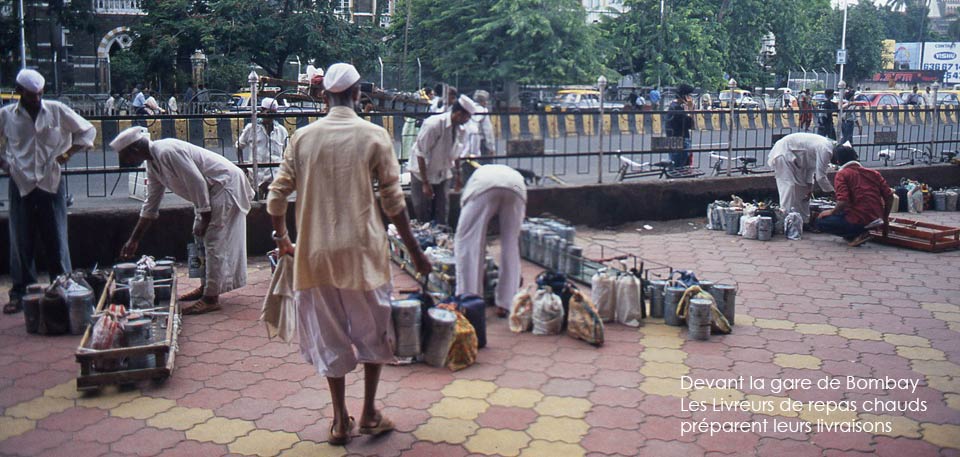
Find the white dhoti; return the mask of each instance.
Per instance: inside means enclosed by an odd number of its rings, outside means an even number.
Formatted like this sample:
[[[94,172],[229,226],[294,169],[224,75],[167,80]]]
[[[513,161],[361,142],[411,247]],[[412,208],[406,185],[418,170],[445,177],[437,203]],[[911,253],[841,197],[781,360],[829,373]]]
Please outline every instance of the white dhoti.
[[[353,370],[360,363],[388,364],[394,360],[395,335],[392,323],[390,299],[392,284],[388,283],[372,291],[358,291],[325,286],[296,291],[297,312],[301,354],[307,362],[313,364],[321,376],[342,377]]]
[[[483,295],[485,268],[486,234],[489,221],[494,215],[498,216],[501,242],[501,252],[499,278],[496,293],[496,306],[510,310],[512,300],[519,287],[520,279],[520,266],[519,239],[521,226],[525,213],[525,201],[516,191],[503,188],[492,188],[470,198],[461,209],[455,239],[456,271],[456,293]]]
[[[245,286],[247,257],[246,240],[246,214],[225,190],[210,196],[211,220],[203,239],[206,251],[206,270],[204,286],[204,295],[213,296],[222,294]],[[195,224],[199,222],[200,216],[197,212]]]
[[[798,184],[791,180],[786,180],[778,179],[776,180],[780,201],[780,207],[788,212],[795,211],[799,213],[803,218],[804,222],[809,222],[810,216],[810,194],[814,188],[810,185],[804,185]]]

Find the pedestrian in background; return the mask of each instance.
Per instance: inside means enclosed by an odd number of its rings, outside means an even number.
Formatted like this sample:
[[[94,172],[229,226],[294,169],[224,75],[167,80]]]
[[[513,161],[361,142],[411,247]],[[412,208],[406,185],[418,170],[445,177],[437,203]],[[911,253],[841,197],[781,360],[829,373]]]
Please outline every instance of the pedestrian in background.
[[[667,136],[672,137],[682,138],[683,150],[681,151],[670,152],[670,158],[675,168],[689,166],[692,161],[692,155],[691,151],[692,143],[690,131],[694,128],[694,121],[692,116],[688,112],[694,110],[693,102],[691,95],[693,92],[693,87],[687,84],[681,84],[677,86],[677,96],[669,105],[666,124],[666,132]]]
[[[800,92],[799,105],[801,111],[800,118],[800,126],[805,132],[809,131],[812,121],[812,115],[813,117],[812,108],[813,108],[811,95],[809,89],[806,89]]]
[[[243,154],[256,143],[256,150],[258,166],[257,176],[252,177],[254,184],[265,193],[267,187],[274,178],[274,166],[263,164],[278,163],[282,160],[283,151],[287,144],[288,134],[286,128],[278,120],[278,103],[274,98],[266,97],[261,100],[260,110],[261,114],[256,125],[248,123],[240,135],[236,146],[240,163],[245,161]]]
[[[167,113],[173,115],[179,114],[179,108],[177,100],[175,94],[172,94],[167,101]]]
[[[834,94],[834,89],[827,89],[824,91],[825,99],[821,106],[821,112],[817,113],[818,128],[817,133],[822,136],[835,140],[836,140],[836,132],[833,117],[839,107],[833,100]]]
[[[110,94],[104,103],[103,113],[108,116],[114,115],[116,110],[115,105],[116,107],[116,100],[117,94]]]
[[[146,97],[144,94],[144,90],[142,90],[140,85],[137,85],[132,96],[131,101],[131,105],[134,111],[134,115],[141,116],[148,115],[149,113],[145,105],[146,101]]]
[[[374,406],[382,365],[394,361],[395,337],[391,317],[392,280],[387,236],[380,215],[382,210],[394,224],[418,273],[425,276],[431,272],[431,265],[413,236],[400,183],[400,170],[393,148],[393,141],[386,130],[359,117],[355,110],[360,99],[359,74],[352,65],[337,62],[326,71],[324,99],[330,108],[326,116],[295,132],[286,151],[277,177],[271,185],[267,203],[279,256],[294,256],[294,287],[301,355],[328,381],[334,415],[329,431],[328,444],[342,446],[351,441],[355,422],[349,413],[345,397],[345,375],[362,363],[364,367],[364,400],[359,422],[359,433],[373,436],[391,432],[395,424]],[[297,195],[296,214],[297,242],[295,248],[289,237],[286,222],[289,195],[295,191]],[[379,200],[372,187],[373,180],[379,184]]]
[[[853,143],[853,132],[855,125],[858,129],[858,134],[862,136],[862,127],[857,110],[860,107],[854,102],[855,92],[849,89],[845,95],[843,103],[843,117],[841,127],[841,137],[838,142],[841,144],[848,142]]]
[[[16,313],[22,310],[22,301],[27,285],[37,282],[35,242],[40,241],[46,257],[44,262],[52,279],[61,274],[72,270],[67,233],[67,203],[65,179],[61,174],[61,168],[74,153],[93,147],[96,131],[92,124],[61,102],[42,100],[45,83],[43,76],[34,70],[24,69],[16,76],[16,90],[20,100],[0,108],[0,142],[7,145],[0,158],[0,168],[9,173],[9,225],[10,267],[12,286],[9,292],[10,302],[3,307],[4,314]]]

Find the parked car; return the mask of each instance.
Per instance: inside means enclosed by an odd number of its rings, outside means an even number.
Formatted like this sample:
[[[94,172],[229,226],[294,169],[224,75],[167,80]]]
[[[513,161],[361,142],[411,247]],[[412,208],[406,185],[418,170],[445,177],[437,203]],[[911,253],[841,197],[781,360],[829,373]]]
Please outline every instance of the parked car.
[[[937,104],[942,105],[956,106],[960,105],[960,91],[954,90],[940,90],[937,95]]]
[[[600,107],[600,92],[595,90],[575,89],[559,90],[553,100],[549,102],[544,106],[544,110],[548,112],[566,112],[599,111]],[[611,111],[619,111],[623,109],[625,105],[621,102],[604,101],[604,109]]]
[[[899,93],[899,96],[903,105],[907,105],[911,95],[912,95],[913,91],[903,91]],[[920,102],[920,106],[926,106],[928,101],[927,99],[928,97],[922,92],[918,92],[918,94],[921,98]]]
[[[816,109],[821,109],[823,104],[827,99],[824,91],[815,91],[813,94],[813,104]],[[832,99],[833,102],[839,106],[840,102],[839,96],[835,93]]]
[[[762,102],[754,98],[753,94],[749,91],[740,89],[734,89],[734,106],[738,108],[757,109],[761,107]],[[714,103],[714,108],[729,108],[730,104],[731,96],[730,90],[724,90],[719,93],[716,101]]]
[[[903,105],[901,98],[895,92],[875,91],[864,91],[855,96],[853,100],[853,103],[858,106],[869,107],[899,107]]]

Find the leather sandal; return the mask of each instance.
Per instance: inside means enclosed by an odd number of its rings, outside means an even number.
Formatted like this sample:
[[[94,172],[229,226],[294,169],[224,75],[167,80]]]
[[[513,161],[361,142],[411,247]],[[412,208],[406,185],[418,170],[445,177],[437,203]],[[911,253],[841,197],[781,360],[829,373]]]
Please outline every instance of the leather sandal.
[[[3,314],[13,314],[18,313],[22,311],[22,300],[18,299],[12,300],[3,307]]]
[[[204,291],[202,287],[198,287],[193,290],[182,295],[178,296],[178,301],[191,301],[200,300],[203,296]]]
[[[195,315],[208,313],[222,309],[220,302],[210,303],[201,298],[201,299],[182,308],[182,315]]]
[[[374,426],[366,427],[362,425],[359,429],[359,434],[376,436],[393,431],[395,428],[395,424],[389,419],[378,413],[379,418],[378,423]]]
[[[343,446],[349,443],[352,438],[352,434],[355,424],[354,418],[350,416],[347,431],[345,435],[338,435],[335,433],[336,427],[336,423],[332,421],[328,440],[328,444],[335,446]]]

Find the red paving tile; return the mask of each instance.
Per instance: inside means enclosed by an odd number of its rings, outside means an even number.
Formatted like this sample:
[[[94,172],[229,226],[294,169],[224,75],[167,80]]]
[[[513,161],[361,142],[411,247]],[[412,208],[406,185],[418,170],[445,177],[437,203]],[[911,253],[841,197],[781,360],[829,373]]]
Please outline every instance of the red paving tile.
[[[86,427],[97,423],[109,416],[108,412],[104,410],[88,408],[71,408],[62,412],[51,415],[42,420],[37,423],[38,428],[68,432],[76,432]]]
[[[205,443],[189,440],[180,441],[174,448],[165,449],[162,453],[163,457],[188,457],[211,456],[227,455],[227,446],[219,445],[212,443]]]
[[[262,429],[291,432],[296,433],[302,430],[308,426],[319,421],[322,416],[316,411],[305,409],[299,409],[280,407],[256,420],[257,427]]]
[[[536,421],[538,416],[536,412],[528,408],[508,407],[495,405],[490,407],[483,413],[478,416],[475,422],[482,427],[501,429],[507,429],[521,431],[526,430],[529,425]]]
[[[88,426],[73,436],[75,438],[84,441],[90,441],[105,444],[113,443],[128,435],[136,433],[145,428],[145,422],[141,420],[112,417],[108,417],[92,425]]]
[[[462,457],[469,454],[462,446],[456,446],[444,443],[416,442],[412,448],[402,453],[403,456],[416,457]]]

